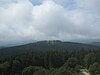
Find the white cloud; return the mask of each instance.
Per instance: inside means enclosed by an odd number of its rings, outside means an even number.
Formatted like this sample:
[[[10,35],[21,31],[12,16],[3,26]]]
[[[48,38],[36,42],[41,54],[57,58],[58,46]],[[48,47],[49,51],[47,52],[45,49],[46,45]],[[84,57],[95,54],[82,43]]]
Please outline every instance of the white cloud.
[[[70,3],[69,1],[69,0],[48,0],[44,0],[42,4],[40,5],[32,5],[32,3],[28,0],[15,0],[14,2],[11,0],[8,2],[6,0],[4,1],[1,0],[0,4],[9,3],[0,7],[0,41],[5,42],[18,42],[18,40],[37,40],[54,39],[64,40],[68,41],[83,40],[96,39],[100,38],[100,20],[99,7],[100,3],[99,0],[85,0],[83,1],[79,0],[75,0],[77,6],[75,7],[78,7],[72,10],[67,9],[63,3]],[[74,8],[73,6],[70,8]],[[70,5],[72,4],[68,4]]]

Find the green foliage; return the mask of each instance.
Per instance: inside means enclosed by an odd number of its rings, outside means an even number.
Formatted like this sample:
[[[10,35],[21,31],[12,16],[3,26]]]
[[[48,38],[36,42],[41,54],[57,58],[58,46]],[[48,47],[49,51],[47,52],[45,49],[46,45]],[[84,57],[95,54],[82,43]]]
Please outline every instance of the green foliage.
[[[20,73],[21,67],[21,62],[17,60],[13,60],[12,65],[12,72],[15,73]]]
[[[72,57],[73,58],[69,58],[67,61],[66,65],[67,65],[72,68],[76,68],[74,67],[78,64],[78,60],[76,58]]]
[[[4,73],[2,74],[8,74],[10,67],[10,63],[9,62],[5,62],[1,64],[0,65],[0,74]]]
[[[78,73],[80,73],[81,66],[80,65],[76,65],[75,67],[75,71]]]
[[[76,70],[72,68],[67,65],[64,65],[56,71],[55,75],[76,75],[79,74],[75,71]]]
[[[49,75],[50,74],[49,71],[48,71],[44,69],[40,69],[36,71],[33,75]]]
[[[85,56],[84,60],[87,68],[89,68],[89,66],[93,64],[95,61],[96,63],[96,58],[94,53],[89,53],[89,54]]]
[[[89,70],[91,75],[99,75],[100,73],[100,64],[96,62],[94,64],[90,66]]]
[[[33,75],[35,71],[35,70],[34,66],[30,66],[23,69],[25,70],[22,71],[22,75]]]
[[[0,69],[4,71],[8,69],[9,69],[10,65],[9,62],[5,62],[1,64],[0,65]]]
[[[16,55],[17,56],[12,56],[8,58],[6,58],[0,59],[0,75],[82,75],[82,72],[81,74],[80,69],[89,67],[89,73],[90,71],[91,75],[99,75],[100,73],[100,50],[96,50],[94,51],[88,50],[88,51],[84,49],[79,50],[81,51],[55,51],[37,52],[28,53]],[[85,65],[87,66],[84,66]]]

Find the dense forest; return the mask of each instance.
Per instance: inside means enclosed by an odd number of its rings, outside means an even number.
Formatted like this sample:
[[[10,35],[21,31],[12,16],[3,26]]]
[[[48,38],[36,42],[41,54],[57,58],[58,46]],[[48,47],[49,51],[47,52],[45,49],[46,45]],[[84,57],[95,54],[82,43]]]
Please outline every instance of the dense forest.
[[[25,53],[14,56],[6,57],[0,59],[0,75],[84,75],[81,71],[82,69],[86,69],[90,74],[91,75],[100,75],[100,50],[88,50],[88,51],[84,49],[82,49],[78,51],[48,51],[44,52],[40,51],[40,52],[35,51],[31,53]]]
[[[100,47],[98,46],[85,44],[72,42],[62,42],[57,40],[55,41],[42,41],[34,43],[18,46],[13,47],[1,48],[0,51],[0,75],[100,75]]]
[[[100,46],[92,45],[93,44],[88,44],[73,42],[63,42],[59,40],[48,40],[50,41],[44,40],[46,41],[40,41],[36,42],[23,45],[16,46],[10,47],[5,48],[7,47],[5,47],[0,49],[0,57],[5,57],[12,56],[18,54],[23,54],[21,53],[26,52],[31,53],[29,52],[40,51],[38,52],[43,51],[45,51],[43,52],[48,51],[78,51],[82,49],[83,48],[86,50],[94,50],[92,49],[97,50],[100,48]]]

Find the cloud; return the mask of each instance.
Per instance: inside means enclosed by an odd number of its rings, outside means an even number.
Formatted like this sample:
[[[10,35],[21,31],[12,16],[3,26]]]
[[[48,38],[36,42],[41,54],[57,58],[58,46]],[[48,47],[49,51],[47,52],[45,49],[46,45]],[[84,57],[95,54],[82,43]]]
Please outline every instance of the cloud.
[[[0,6],[0,41],[4,43],[6,42],[10,42],[15,43],[21,41],[41,40],[52,39],[50,40],[55,39],[67,41],[72,41],[89,40],[96,40],[100,38],[100,17],[99,10],[100,2],[99,2],[100,0],[83,0],[85,1],[77,0],[45,0],[38,3],[42,3],[38,5],[38,4],[31,3],[36,1],[22,0],[4,0],[6,1],[1,0],[0,5],[2,4],[4,6]]]

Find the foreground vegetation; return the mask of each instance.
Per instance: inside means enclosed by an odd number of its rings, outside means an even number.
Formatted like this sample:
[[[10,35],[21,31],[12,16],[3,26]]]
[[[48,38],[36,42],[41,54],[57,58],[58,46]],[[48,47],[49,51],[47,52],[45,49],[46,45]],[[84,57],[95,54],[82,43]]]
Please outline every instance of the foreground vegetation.
[[[54,51],[38,52],[26,53],[14,56],[3,58],[0,59],[0,75],[83,75],[81,71],[80,70],[85,68],[89,71],[91,75],[100,75],[100,50],[87,50],[89,51],[82,49],[78,51],[77,50],[75,51]]]

